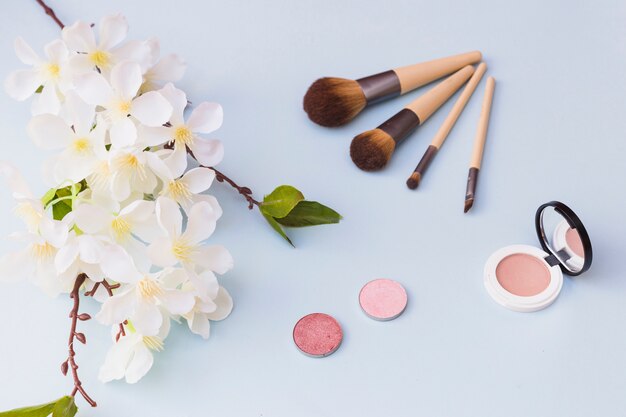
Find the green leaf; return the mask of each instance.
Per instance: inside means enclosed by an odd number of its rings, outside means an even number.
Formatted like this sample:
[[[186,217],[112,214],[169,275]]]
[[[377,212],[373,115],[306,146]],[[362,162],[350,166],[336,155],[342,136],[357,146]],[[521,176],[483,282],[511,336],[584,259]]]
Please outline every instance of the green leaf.
[[[338,223],[342,219],[341,215],[332,209],[317,202],[313,201],[301,201],[290,211],[288,215],[282,218],[276,219],[277,222],[284,226],[291,227],[303,227],[327,224],[333,224]]]
[[[292,209],[301,201],[304,200],[304,196],[300,191],[293,187],[288,185],[283,185],[278,187],[268,195],[266,195],[260,208],[263,214],[269,215],[274,218],[281,218],[287,216]]]
[[[55,198],[57,190],[56,188],[51,188],[51,189],[47,191],[41,199],[41,200],[45,207],[50,201],[51,201]]]
[[[277,233],[281,236],[293,247],[295,247],[292,242],[289,238],[285,233],[281,226],[277,222],[274,218],[264,213],[262,213],[264,217],[266,220]]]
[[[69,396],[65,396],[58,400],[55,405],[52,412],[52,417],[73,417],[77,414],[78,409],[75,404],[74,397]]]
[[[65,216],[66,215],[72,211],[71,200],[64,200],[56,203],[52,206],[53,218],[56,220],[62,220]]]
[[[53,411],[57,402],[67,397],[63,397],[62,399],[56,400],[49,403],[28,407],[20,408],[4,412],[0,412],[0,417],[45,417],[50,415]]]

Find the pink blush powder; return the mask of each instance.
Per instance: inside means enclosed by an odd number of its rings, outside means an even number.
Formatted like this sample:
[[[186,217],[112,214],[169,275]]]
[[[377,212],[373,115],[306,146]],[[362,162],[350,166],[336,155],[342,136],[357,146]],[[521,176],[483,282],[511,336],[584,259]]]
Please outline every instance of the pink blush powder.
[[[515,295],[522,296],[533,296],[538,294],[547,288],[550,282],[551,276],[549,269],[542,260],[528,254],[518,253],[506,257],[500,261],[496,268],[496,277],[501,286],[507,291]]]
[[[402,285],[395,281],[387,279],[376,279],[366,284],[361,290],[359,296],[359,302],[364,312],[370,317],[377,320],[392,320],[399,316],[405,310],[407,303],[407,294]]]
[[[576,255],[580,257],[584,257],[584,250],[581,238],[577,230],[572,228],[569,228],[566,233],[566,241],[568,246]]]
[[[296,324],[293,331],[293,339],[297,347],[304,353],[313,357],[325,357],[335,352],[341,344],[343,337],[343,333],[340,325],[334,318],[326,314],[320,313],[312,313],[300,319]]]

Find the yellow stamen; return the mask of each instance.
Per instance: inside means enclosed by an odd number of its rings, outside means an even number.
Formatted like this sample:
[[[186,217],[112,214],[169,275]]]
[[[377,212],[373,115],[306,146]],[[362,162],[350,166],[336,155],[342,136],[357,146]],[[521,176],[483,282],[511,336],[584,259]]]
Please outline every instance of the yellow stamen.
[[[151,350],[159,352],[163,350],[164,348],[164,343],[162,339],[156,336],[143,336],[143,343]]]
[[[178,180],[173,180],[168,183],[167,188],[167,193],[176,201],[180,203],[184,201],[190,201],[193,194],[190,192],[188,184]]]
[[[125,116],[129,114],[131,109],[131,106],[132,102],[130,101],[119,101],[117,104],[117,109],[120,114]]]
[[[164,292],[159,285],[154,281],[148,278],[144,278],[138,282],[138,288],[140,293],[142,297],[146,298],[150,298],[155,297],[162,294]]]
[[[49,258],[53,256],[55,248],[48,242],[33,244],[31,248],[31,253],[38,261],[42,261]]]
[[[73,141],[71,146],[73,151],[78,154],[83,154],[90,150],[91,149],[91,145],[88,139],[86,138],[78,138]]]
[[[88,55],[88,57],[93,64],[102,69],[108,67],[110,64],[110,60],[111,56],[108,52],[100,50],[96,50]]]
[[[146,170],[144,166],[138,159],[135,155],[129,153],[121,156],[117,157],[115,161],[115,169],[120,170],[130,171],[132,175],[137,175],[143,181],[146,177]]]
[[[193,143],[194,139],[193,133],[185,126],[184,125],[174,128],[174,133],[173,137],[174,141],[183,145],[190,145]]]
[[[45,65],[44,70],[50,79],[51,78],[55,79],[59,77],[60,73],[60,68],[58,64],[53,63],[49,63]]]
[[[190,245],[183,239],[179,239],[172,243],[172,251],[175,257],[181,262],[189,262],[194,251],[194,246]]]
[[[120,241],[125,239],[129,236],[131,231],[131,227],[130,223],[126,220],[117,216],[111,223],[111,227],[114,233],[117,240]]]

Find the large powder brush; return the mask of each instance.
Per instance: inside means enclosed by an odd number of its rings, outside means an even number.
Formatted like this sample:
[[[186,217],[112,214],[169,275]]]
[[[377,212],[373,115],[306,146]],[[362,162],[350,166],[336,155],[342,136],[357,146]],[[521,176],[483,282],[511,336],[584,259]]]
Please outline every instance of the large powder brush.
[[[326,127],[337,127],[346,124],[359,114],[367,105],[406,93],[456,71],[467,65],[478,62],[483,58],[479,50],[440,59],[397,68],[355,80],[331,77],[326,77],[316,80],[309,88],[304,98],[303,105],[305,111],[313,122]]]
[[[397,145],[403,141],[412,131],[422,124],[462,86],[474,73],[474,66],[468,65],[439,83],[375,129],[367,131],[356,136],[353,140],[350,147],[350,155],[354,163],[361,169],[367,171],[376,171],[382,169],[389,161]]]

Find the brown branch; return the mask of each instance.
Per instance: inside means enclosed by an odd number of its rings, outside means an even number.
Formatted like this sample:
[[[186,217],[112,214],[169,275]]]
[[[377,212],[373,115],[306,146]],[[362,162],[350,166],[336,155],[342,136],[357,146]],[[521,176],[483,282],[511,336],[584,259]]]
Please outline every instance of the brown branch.
[[[73,307],[69,316],[71,320],[71,326],[68,344],[68,357],[61,367],[63,374],[66,375],[69,367],[71,371],[74,383],[74,388],[70,396],[74,397],[78,391],[83,397],[92,407],[96,407],[96,403],[85,391],[79,378],[77,370],[78,366],[75,360],[74,342],[77,340],[85,345],[86,341],[85,334],[77,332],[77,324],[78,320],[84,321],[92,318],[86,313],[78,314],[80,303],[80,288],[87,278],[87,274],[81,273],[77,277],[69,297],[73,299]]]
[[[113,290],[119,288],[121,284],[110,284],[105,278],[100,282],[96,282],[90,291],[86,291],[85,294],[87,296],[94,296],[98,288],[102,285],[106,290],[109,296],[113,296]],[[122,337],[126,335],[124,325],[127,324],[127,320],[122,323],[119,323],[119,329],[116,335],[115,339],[116,343]]]
[[[249,188],[240,186],[220,171],[213,167],[208,167],[200,165],[202,167],[213,170],[216,175],[216,180],[219,182],[225,182],[235,189],[245,198],[248,203],[248,207],[251,211],[255,206],[259,206],[262,204],[252,197],[252,190]]]
[[[56,15],[53,9],[48,6],[43,0],[36,0],[39,5],[43,8],[45,13],[53,19],[62,30],[65,26],[62,22]]]

